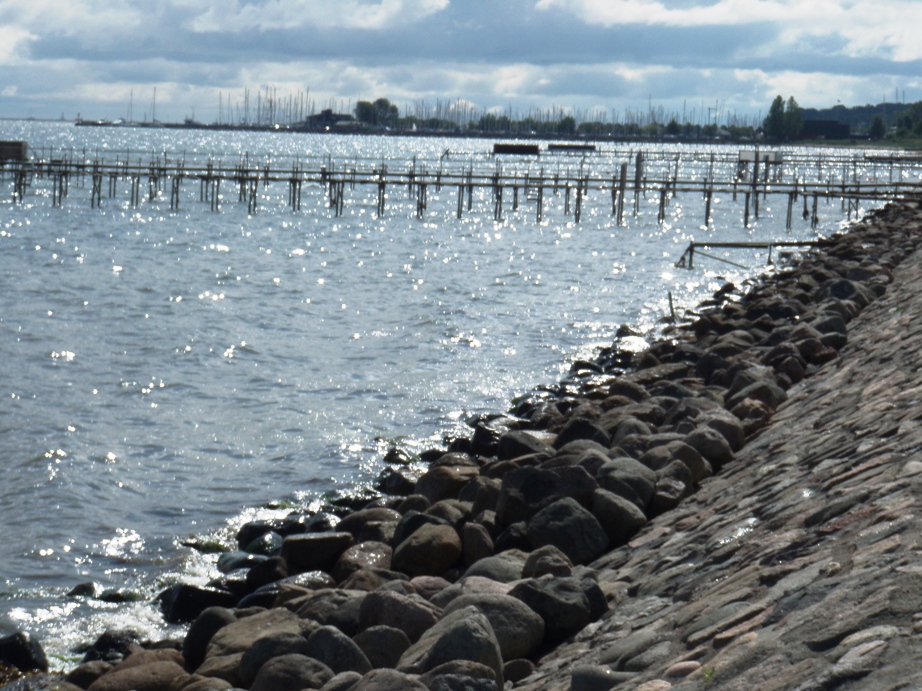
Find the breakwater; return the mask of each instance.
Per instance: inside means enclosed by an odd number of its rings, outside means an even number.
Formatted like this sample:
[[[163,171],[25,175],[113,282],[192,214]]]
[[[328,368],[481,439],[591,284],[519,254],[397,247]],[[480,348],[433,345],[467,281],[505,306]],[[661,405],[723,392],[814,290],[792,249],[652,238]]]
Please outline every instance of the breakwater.
[[[165,616],[195,622],[179,649],[134,654],[134,661],[99,677],[96,688],[135,688],[140,675],[163,674],[162,684],[197,683],[202,688],[269,688],[287,673],[316,688],[433,688],[441,678],[466,677],[487,689],[499,677],[525,688],[668,688],[672,685],[737,684],[792,678],[819,688],[891,670],[914,644],[913,558],[899,553],[902,540],[910,540],[917,429],[913,422],[915,384],[901,360],[913,357],[905,337],[916,335],[911,304],[918,267],[899,268],[914,249],[921,221],[914,201],[874,215],[790,270],[745,294],[723,288],[699,318],[638,355],[610,348],[593,361],[577,362],[569,381],[517,402],[512,414],[482,417],[471,434],[421,456],[428,466],[418,478],[396,456],[378,484],[385,496],[353,509],[247,525],[237,535],[242,551],[225,556],[226,577],[204,588],[180,584],[162,595]],[[93,656],[122,655],[132,649],[130,637],[100,642]],[[90,662],[70,679],[86,683],[109,668]],[[844,534],[854,538],[854,549],[835,552]],[[889,580],[878,579],[883,559]]]

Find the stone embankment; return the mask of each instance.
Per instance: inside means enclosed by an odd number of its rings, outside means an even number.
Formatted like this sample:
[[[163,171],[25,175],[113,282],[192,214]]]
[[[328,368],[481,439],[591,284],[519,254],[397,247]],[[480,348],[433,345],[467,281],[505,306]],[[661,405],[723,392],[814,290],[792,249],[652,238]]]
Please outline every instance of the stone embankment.
[[[237,536],[239,548],[218,560],[224,576],[206,587],[180,585],[160,596],[167,619],[192,622],[184,640],[142,644],[125,631],[104,635],[66,677],[37,675],[3,688],[108,691],[202,691],[209,689],[433,690],[510,688],[538,690],[922,688],[918,657],[922,627],[922,562],[919,515],[922,486],[922,257],[913,254],[922,230],[922,213],[913,201],[873,214],[846,234],[741,296],[731,285],[718,292],[693,324],[675,329],[641,356],[609,349],[594,362],[578,363],[571,380],[518,403],[511,414],[477,420],[472,436],[425,455],[421,476],[394,453],[378,484],[383,496],[346,514],[293,515],[284,521],[247,524]],[[41,649],[23,635],[0,640],[0,660],[23,669],[43,667]]]

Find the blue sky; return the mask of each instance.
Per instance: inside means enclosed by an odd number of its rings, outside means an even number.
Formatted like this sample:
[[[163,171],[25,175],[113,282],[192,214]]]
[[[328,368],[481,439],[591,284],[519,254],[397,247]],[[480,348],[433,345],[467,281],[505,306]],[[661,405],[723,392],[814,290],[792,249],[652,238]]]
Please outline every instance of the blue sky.
[[[0,116],[126,118],[131,102],[135,119],[149,118],[155,86],[158,120],[179,120],[190,114],[207,123],[218,118],[218,103],[242,103],[245,87],[254,95],[270,86],[278,96],[308,92],[317,110],[332,104],[345,111],[359,99],[386,97],[404,109],[420,102],[467,103],[473,107],[525,114],[531,108],[559,108],[579,115],[621,119],[654,108],[703,122],[719,111],[721,119],[764,114],[774,95],[794,96],[803,107],[821,107],[922,99],[922,43],[914,33],[922,24],[922,2],[916,0],[105,0],[0,0]]]

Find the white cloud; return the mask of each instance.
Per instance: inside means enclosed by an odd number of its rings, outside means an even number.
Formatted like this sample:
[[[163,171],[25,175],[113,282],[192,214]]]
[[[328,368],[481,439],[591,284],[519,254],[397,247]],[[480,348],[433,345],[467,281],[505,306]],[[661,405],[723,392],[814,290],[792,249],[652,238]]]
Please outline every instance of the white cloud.
[[[84,35],[97,40],[110,32],[135,28],[143,23],[147,10],[138,3],[127,0],[71,0],[64,2],[57,0],[0,0],[0,24],[10,26],[15,25],[38,34]]]
[[[327,0],[271,0],[262,4],[241,3],[237,0],[219,5],[208,0],[179,0],[178,4],[187,8],[201,8],[201,13],[186,24],[192,29],[201,32],[294,29],[310,26],[320,28],[350,28],[379,30],[402,24],[412,24],[446,8],[450,0],[341,0],[334,2]]]
[[[922,25],[922,4],[916,0],[720,0],[714,2],[693,1],[680,7],[670,7],[669,3],[652,0],[537,0],[536,9],[545,11],[557,9],[571,13],[587,24],[603,26],[636,25],[675,27],[743,26],[766,23],[776,26],[780,32],[780,47],[798,48],[806,38],[838,38],[842,44],[841,54],[850,57],[877,57],[899,61],[922,59],[922,42],[918,41],[917,28]]]

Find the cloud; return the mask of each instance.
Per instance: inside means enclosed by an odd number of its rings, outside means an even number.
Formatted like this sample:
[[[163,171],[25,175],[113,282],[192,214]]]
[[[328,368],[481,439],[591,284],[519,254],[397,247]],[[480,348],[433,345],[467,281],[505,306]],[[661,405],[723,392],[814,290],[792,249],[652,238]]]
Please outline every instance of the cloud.
[[[206,0],[174,0],[175,4],[193,12],[199,10],[199,14],[185,23],[187,27],[196,32],[288,30],[309,27],[328,29],[349,28],[368,30],[384,30],[398,25],[413,24],[447,7],[450,0],[340,0],[333,2],[326,0],[265,0],[261,2],[234,1],[217,5]]]

